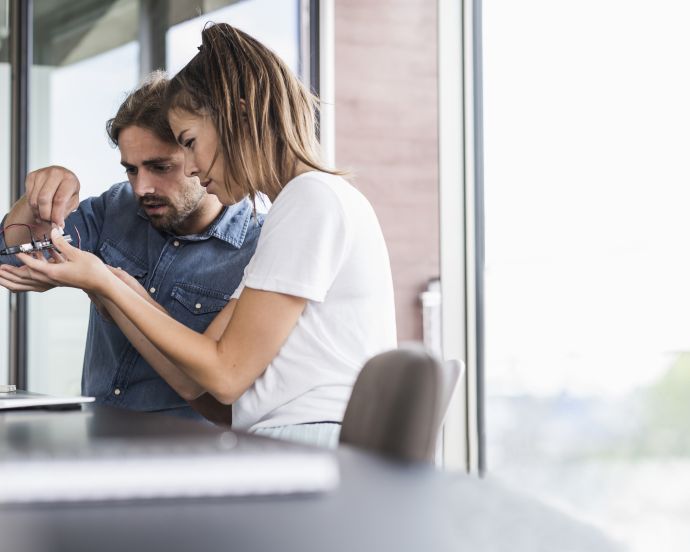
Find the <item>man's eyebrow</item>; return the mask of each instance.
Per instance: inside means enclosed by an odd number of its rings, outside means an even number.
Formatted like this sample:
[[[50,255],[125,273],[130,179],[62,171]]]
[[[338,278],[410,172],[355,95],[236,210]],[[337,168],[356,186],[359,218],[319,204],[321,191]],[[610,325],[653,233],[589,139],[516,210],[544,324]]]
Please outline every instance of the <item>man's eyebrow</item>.
[[[170,156],[166,156],[168,157],[160,157],[144,160],[142,163],[143,166],[156,165],[170,163],[172,159]]]

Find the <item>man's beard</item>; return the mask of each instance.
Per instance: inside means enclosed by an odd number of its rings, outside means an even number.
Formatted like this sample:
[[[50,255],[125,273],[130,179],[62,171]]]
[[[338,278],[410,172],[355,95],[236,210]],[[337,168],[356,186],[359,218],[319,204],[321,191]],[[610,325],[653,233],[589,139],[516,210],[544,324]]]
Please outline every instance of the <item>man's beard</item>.
[[[203,191],[197,195],[188,193],[181,197],[179,204],[175,206],[168,198],[152,195],[148,195],[138,199],[141,207],[154,205],[159,206],[164,206],[167,208],[165,213],[160,215],[152,214],[147,214],[151,224],[155,228],[160,231],[176,234],[180,234],[180,229],[185,227],[190,222],[189,218],[194,216],[204,195]]]

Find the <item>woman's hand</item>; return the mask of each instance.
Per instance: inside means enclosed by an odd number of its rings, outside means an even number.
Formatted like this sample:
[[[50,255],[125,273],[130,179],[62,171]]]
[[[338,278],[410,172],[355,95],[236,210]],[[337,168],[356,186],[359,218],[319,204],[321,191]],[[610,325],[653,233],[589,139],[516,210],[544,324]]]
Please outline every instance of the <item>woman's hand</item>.
[[[47,260],[40,254],[35,257],[25,254],[17,254],[17,258],[23,263],[27,269],[26,274],[31,280],[48,285],[74,287],[82,289],[88,293],[102,294],[107,288],[107,283],[114,277],[104,263],[94,255],[80,250],[70,245],[55,227],[51,232],[51,239],[57,250],[51,250],[51,261]]]

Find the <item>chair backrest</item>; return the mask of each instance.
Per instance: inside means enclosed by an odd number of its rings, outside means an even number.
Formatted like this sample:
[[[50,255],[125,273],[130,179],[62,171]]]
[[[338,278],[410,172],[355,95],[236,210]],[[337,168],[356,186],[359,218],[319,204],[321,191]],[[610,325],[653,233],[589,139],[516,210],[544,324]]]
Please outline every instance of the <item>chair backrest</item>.
[[[464,371],[464,364],[462,361],[455,359],[451,359],[443,362],[442,366],[443,382],[441,393],[441,401],[442,421],[445,419],[453,394]]]
[[[434,461],[438,431],[447,406],[444,390],[447,378],[439,361],[425,351],[398,349],[377,355],[365,363],[356,381],[343,418],[340,442],[371,450],[403,460],[416,461]]]

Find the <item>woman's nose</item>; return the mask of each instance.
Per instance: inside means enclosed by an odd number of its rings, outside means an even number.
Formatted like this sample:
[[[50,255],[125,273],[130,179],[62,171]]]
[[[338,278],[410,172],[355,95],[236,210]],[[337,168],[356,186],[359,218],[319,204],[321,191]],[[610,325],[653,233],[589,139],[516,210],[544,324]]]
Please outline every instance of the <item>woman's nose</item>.
[[[194,156],[190,151],[186,150],[184,153],[184,173],[186,177],[198,176],[199,170],[196,164]]]

